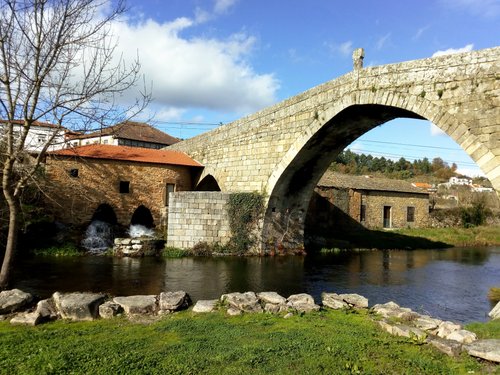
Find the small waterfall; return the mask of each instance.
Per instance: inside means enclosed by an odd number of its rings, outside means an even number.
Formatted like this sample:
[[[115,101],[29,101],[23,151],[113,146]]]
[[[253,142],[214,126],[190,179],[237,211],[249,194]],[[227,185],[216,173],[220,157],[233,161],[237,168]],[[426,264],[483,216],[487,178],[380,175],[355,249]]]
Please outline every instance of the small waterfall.
[[[113,245],[113,239],[112,228],[109,223],[97,220],[93,220],[90,224],[86,230],[84,239],[81,241],[81,245],[87,250],[92,253],[102,253]]]
[[[154,230],[147,227],[143,225],[137,224],[131,224],[128,230],[128,233],[131,238],[144,237],[153,237],[156,235],[155,234]]]

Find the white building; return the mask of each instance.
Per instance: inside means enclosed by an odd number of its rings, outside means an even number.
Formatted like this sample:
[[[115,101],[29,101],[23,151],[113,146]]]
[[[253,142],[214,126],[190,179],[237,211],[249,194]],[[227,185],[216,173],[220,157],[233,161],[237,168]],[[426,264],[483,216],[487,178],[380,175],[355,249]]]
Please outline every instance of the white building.
[[[449,180],[448,185],[472,185],[472,179],[468,178],[451,177]]]
[[[25,142],[24,149],[30,153],[39,153],[49,140],[53,137],[53,139],[47,151],[53,151],[61,149],[65,147],[65,135],[67,131],[64,127],[42,122],[34,122],[30,127]],[[13,134],[15,140],[19,139],[23,131],[23,126],[24,122],[21,120],[15,120],[13,123]],[[3,134],[6,130],[7,120],[0,120],[0,128]]]

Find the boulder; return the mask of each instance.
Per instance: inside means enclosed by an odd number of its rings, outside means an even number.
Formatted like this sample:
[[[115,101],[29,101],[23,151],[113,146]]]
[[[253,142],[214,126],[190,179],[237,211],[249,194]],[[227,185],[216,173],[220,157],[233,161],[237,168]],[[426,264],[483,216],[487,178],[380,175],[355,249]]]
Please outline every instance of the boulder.
[[[347,303],[343,301],[339,295],[335,293],[329,293],[323,292],[321,296],[322,298],[322,303],[323,305],[332,309],[340,309],[350,307]]]
[[[443,322],[439,319],[436,319],[431,317],[427,315],[419,315],[412,323],[417,327],[426,331],[430,331],[435,329]]]
[[[230,316],[235,316],[242,315],[243,311],[239,309],[232,306],[230,306],[227,310],[227,314]]]
[[[279,305],[286,304],[286,300],[287,299],[275,292],[260,292],[262,293],[257,293],[257,297],[264,303],[268,304],[272,304]]]
[[[368,308],[368,299],[358,294],[340,294],[339,296],[343,301],[352,306],[356,308]]]
[[[301,293],[302,294],[297,294],[289,296],[287,300],[287,305],[292,308],[299,312],[303,312],[320,311],[320,306],[315,304],[313,297],[309,294]]]
[[[157,295],[133,295],[135,296],[118,297],[114,297],[113,301],[121,306],[127,315],[141,315],[154,314],[157,310]]]
[[[277,314],[288,311],[288,306],[285,304],[280,304],[266,303],[264,306],[264,311],[273,314]]]
[[[384,320],[379,320],[381,321],[376,321],[379,326],[385,331],[392,335],[393,333],[393,325],[389,324],[388,322]]]
[[[159,300],[159,306],[160,310],[177,311],[189,307],[191,303],[191,299],[187,293],[183,291],[179,291],[175,292],[164,292],[160,293]]]
[[[39,314],[41,317],[43,321],[53,320],[57,319],[58,316],[56,306],[54,305],[54,301],[51,299],[45,299],[38,302],[37,305],[35,312]]]
[[[460,343],[465,344],[471,343],[477,340],[477,337],[475,333],[462,329],[454,331],[445,338],[447,339],[456,341]]]
[[[195,313],[205,313],[212,312],[217,310],[217,306],[219,302],[219,300],[198,300],[194,306],[192,311]]]
[[[418,340],[425,340],[427,336],[427,334],[422,330],[418,328],[406,325],[401,324],[397,324],[392,326],[392,334],[396,336],[399,336],[411,338],[415,338]]]
[[[33,300],[33,296],[29,293],[24,292],[18,289],[13,289],[0,292],[0,314],[6,314],[15,312],[20,310],[27,306]]]
[[[112,301],[106,301],[106,302],[99,306],[99,316],[104,319],[109,319],[114,317],[123,312],[123,308],[118,304]]]
[[[499,301],[494,308],[490,311],[488,315],[491,319],[496,320],[496,319],[500,319],[500,301]]]
[[[447,338],[450,334],[454,332],[462,329],[461,325],[448,321],[443,321],[438,327],[438,328],[433,331],[434,334],[442,338]]]
[[[419,315],[408,308],[404,308],[391,301],[387,303],[383,304],[377,304],[372,307],[372,311],[380,315],[385,318],[398,318],[404,320],[409,321],[417,319]]]
[[[221,303],[227,303],[229,307],[233,307],[240,310],[244,312],[255,313],[259,313],[264,312],[255,293],[251,292],[241,293],[236,292],[234,293],[225,294],[221,296]]]
[[[452,340],[443,339],[435,336],[431,336],[427,338],[427,342],[443,353],[449,356],[455,357],[459,356],[462,350],[462,346],[459,342]]]
[[[478,340],[472,343],[464,345],[465,349],[469,355],[484,359],[490,361],[500,363],[500,339],[485,339],[483,340]]]
[[[36,312],[32,312],[28,313],[20,313],[13,317],[10,321],[11,324],[28,325],[34,326],[40,324],[43,320],[42,316],[38,313]]]
[[[52,297],[59,315],[64,319],[68,319],[76,321],[85,321],[92,320],[98,317],[98,307],[105,301],[105,294],[89,293],[70,293],[64,294],[57,292],[55,292]]]

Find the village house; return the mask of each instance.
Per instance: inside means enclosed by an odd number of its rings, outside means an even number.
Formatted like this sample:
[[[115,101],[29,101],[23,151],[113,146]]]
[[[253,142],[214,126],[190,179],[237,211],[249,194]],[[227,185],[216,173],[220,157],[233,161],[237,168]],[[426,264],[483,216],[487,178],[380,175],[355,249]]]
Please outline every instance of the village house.
[[[64,127],[44,122],[35,121],[31,125],[27,134],[24,146],[25,151],[31,154],[38,154],[52,137],[52,140],[48,148],[48,151],[52,151],[64,148],[65,146],[65,137],[68,131]],[[13,120],[13,133],[14,139],[19,139],[22,133],[24,124],[23,120]],[[8,120],[0,120],[0,131],[3,137],[7,128],[6,125]]]
[[[76,134],[68,135],[67,140],[68,146],[76,147],[86,145],[94,144],[115,145],[146,148],[159,149],[169,146],[180,141],[180,140],[165,133],[148,124],[137,122],[127,121],[122,123],[93,132],[84,134]]]
[[[140,211],[143,218],[149,216],[149,222],[139,223],[149,227],[165,225],[166,215],[169,202],[169,192],[191,190],[203,166],[182,152],[165,150],[96,144],[72,148],[70,148],[48,153],[46,163],[47,189],[47,203],[51,209],[54,219],[67,224],[80,225],[88,224],[97,214],[111,211],[113,219],[122,226],[129,226]]]
[[[429,193],[414,186],[409,182],[364,176],[343,175],[328,171],[318,183],[309,207],[308,220],[308,226],[329,231],[336,230],[352,230],[361,227],[372,229],[414,227],[422,227],[427,225],[429,214]]]

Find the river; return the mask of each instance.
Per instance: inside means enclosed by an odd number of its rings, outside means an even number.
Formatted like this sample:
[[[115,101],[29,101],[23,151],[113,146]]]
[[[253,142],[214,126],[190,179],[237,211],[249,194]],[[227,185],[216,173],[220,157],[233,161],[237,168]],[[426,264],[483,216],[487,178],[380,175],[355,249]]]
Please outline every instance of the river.
[[[55,292],[86,291],[105,292],[111,295],[158,294],[162,291],[184,290],[190,294],[193,300],[218,298],[221,294],[236,291],[275,291],[286,297],[291,294],[304,292],[313,295],[318,303],[322,291],[341,293],[357,293],[369,298],[370,305],[392,301],[421,313],[427,313],[435,317],[459,322],[484,321],[488,319],[487,314],[493,306],[487,299],[488,289],[493,286],[500,287],[500,247],[477,247],[433,250],[344,252],[339,254],[278,257],[255,257],[185,258],[176,259],[148,258],[139,259],[90,256],[73,258],[65,257],[31,257],[19,259],[13,273],[14,286],[44,298]]]

